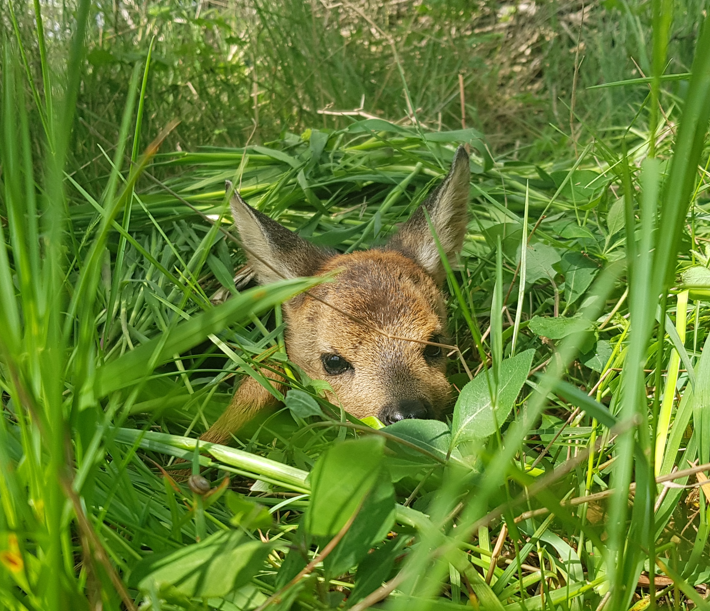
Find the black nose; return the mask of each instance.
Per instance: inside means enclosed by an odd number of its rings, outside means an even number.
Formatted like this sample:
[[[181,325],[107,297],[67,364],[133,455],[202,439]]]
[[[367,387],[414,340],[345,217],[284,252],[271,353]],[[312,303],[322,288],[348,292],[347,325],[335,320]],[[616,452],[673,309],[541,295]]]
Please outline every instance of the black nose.
[[[382,409],[379,414],[379,419],[386,425],[392,424],[399,421],[407,419],[432,419],[434,416],[432,407],[428,400],[410,399],[403,399],[397,403],[389,405]]]

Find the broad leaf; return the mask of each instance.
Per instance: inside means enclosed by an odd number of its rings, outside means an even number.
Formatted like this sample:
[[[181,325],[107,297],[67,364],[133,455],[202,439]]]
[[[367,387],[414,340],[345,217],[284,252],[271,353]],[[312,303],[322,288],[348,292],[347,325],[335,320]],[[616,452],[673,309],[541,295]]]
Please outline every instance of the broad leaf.
[[[576,317],[546,317],[534,316],[529,323],[529,329],[537,335],[551,339],[556,340],[562,339],[575,333],[585,332],[594,330],[594,324],[585,318],[580,316]]]
[[[272,517],[267,508],[259,504],[254,500],[229,490],[226,496],[227,505],[234,515],[229,522],[235,526],[240,525],[247,530],[254,530],[258,529],[265,530],[271,527],[273,523]]]
[[[334,576],[341,575],[358,564],[367,554],[370,549],[385,538],[394,524],[395,516],[395,494],[391,479],[385,470],[380,470],[380,479],[372,490],[367,496],[361,509],[345,536],[325,560],[324,565],[329,575]]]
[[[526,284],[529,286],[540,280],[547,280],[554,279],[558,272],[553,268],[560,260],[560,256],[555,248],[542,243],[536,243],[527,246],[526,261]]]
[[[702,300],[706,300],[710,299],[710,270],[702,266],[692,266],[682,273],[683,287],[689,289],[691,299]]]
[[[322,416],[323,413],[317,401],[309,394],[294,388],[288,392],[285,399],[285,404],[292,414],[302,419],[312,416]]]
[[[236,288],[234,280],[234,274],[227,267],[220,258],[210,254],[207,260],[208,266],[222,286],[228,289],[231,293],[236,294]]]
[[[252,582],[223,597],[208,599],[207,603],[219,611],[239,611],[255,609],[267,600],[267,596],[256,587]]]
[[[241,533],[234,531],[226,532],[222,531],[211,536],[200,543],[183,547],[177,551],[164,554],[153,554],[140,561],[132,570],[129,585],[136,587],[143,591],[158,590],[173,590],[190,597],[221,597],[235,589],[246,585],[261,567],[271,549],[270,545],[258,541],[246,540]]]
[[[433,420],[406,419],[389,426],[384,430],[389,434],[399,438],[403,442],[387,439],[387,449],[392,451],[392,455],[388,455],[386,464],[393,481],[398,481],[406,477],[416,477],[424,472],[428,472],[447,458],[451,444],[451,432],[449,426],[444,422]],[[455,460],[460,460],[461,456],[457,449],[449,458]]]
[[[603,370],[612,354],[613,350],[611,343],[607,340],[598,340],[593,350],[588,354],[583,355],[579,358],[585,365],[594,371],[601,373]]]
[[[564,171],[559,171],[551,172],[550,174],[558,187],[562,186],[561,195],[578,204],[578,205],[586,202],[593,198],[604,185],[599,179],[599,173],[588,169],[578,169],[572,172]]]
[[[355,586],[348,602],[349,606],[357,602],[375,590],[387,580],[397,558],[402,552],[410,539],[405,536],[399,536],[386,542],[371,553],[359,564],[355,579]]]
[[[685,270],[682,274],[683,285],[688,286],[706,288],[710,289],[710,270],[705,267],[696,265]]]
[[[442,460],[446,459],[449,450],[451,431],[446,423],[436,420],[405,419],[386,427],[386,432],[419,447]],[[397,444],[399,448],[419,456],[424,456],[424,454],[401,444]],[[391,442],[393,446],[397,442]]]
[[[625,202],[623,198],[619,198],[609,209],[607,219],[607,227],[611,237],[625,227]]]
[[[381,437],[369,436],[356,440],[346,441],[330,448],[320,457],[309,477],[312,491],[311,500],[305,515],[306,530],[315,537],[331,537],[339,532],[379,481],[384,449],[384,441]]]
[[[410,130],[387,121],[383,119],[374,118],[372,119],[367,119],[353,123],[347,128],[347,131],[352,133],[369,132],[385,132],[402,134],[407,135],[411,135]]]
[[[559,267],[565,278],[565,299],[568,304],[572,304],[584,294],[591,284],[599,271],[599,267],[592,261],[588,258],[578,253],[570,252],[563,256]]]
[[[550,228],[560,236],[565,239],[576,239],[580,238],[587,239],[595,239],[594,236],[590,230],[579,225],[576,220],[564,217],[549,224]]]
[[[452,434],[451,447],[454,448],[464,441],[483,439],[493,434],[505,421],[510,413],[521,390],[529,374],[535,350],[530,349],[502,362],[499,374],[499,387],[492,398],[485,372],[481,373],[464,387],[456,403],[452,425]]]

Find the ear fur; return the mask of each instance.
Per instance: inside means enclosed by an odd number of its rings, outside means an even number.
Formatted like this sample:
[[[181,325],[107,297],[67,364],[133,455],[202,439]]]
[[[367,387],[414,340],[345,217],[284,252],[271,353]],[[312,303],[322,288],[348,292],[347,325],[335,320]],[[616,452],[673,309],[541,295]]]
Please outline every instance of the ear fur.
[[[260,284],[265,284],[295,277],[314,275],[333,253],[317,247],[303,239],[282,225],[247,204],[235,190],[230,202],[232,215],[250,264],[255,272]],[[227,183],[227,189],[231,189],[231,184]]]
[[[454,258],[462,248],[468,220],[468,205],[470,173],[469,155],[461,145],[457,150],[450,171],[442,183],[431,193],[427,199],[400,228],[387,245],[388,249],[398,250],[421,265],[439,286],[444,283],[445,271],[437,246],[424,213],[424,209],[429,214],[432,227],[448,259]]]

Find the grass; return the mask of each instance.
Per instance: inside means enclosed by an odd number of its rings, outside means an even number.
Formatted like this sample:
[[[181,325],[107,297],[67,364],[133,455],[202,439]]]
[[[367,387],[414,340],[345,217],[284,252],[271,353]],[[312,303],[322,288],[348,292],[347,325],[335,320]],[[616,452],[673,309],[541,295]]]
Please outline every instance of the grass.
[[[710,27],[682,55],[672,27],[700,31],[692,5],[671,24],[658,1],[653,14],[617,7],[622,23],[603,28],[603,13],[592,12],[586,44],[603,43],[620,26],[634,31],[649,80],[601,90],[636,104],[613,115],[621,127],[585,98],[584,85],[636,76],[622,71],[612,79],[601,64],[579,74],[579,96],[552,131],[540,131],[512,152],[451,116],[433,131],[444,95],[413,75],[415,66],[452,91],[461,67],[437,62],[438,48],[402,45],[408,38],[450,45],[441,33],[458,18],[457,8],[421,8],[414,18],[387,13],[390,25],[378,35],[357,30],[363,19],[382,24],[382,12],[337,15],[294,2],[283,12],[257,2],[247,14],[260,33],[247,47],[272,98],[251,125],[252,140],[234,135],[222,142],[204,128],[229,106],[215,92],[212,117],[187,116],[181,128],[163,117],[164,55],[181,5],[146,5],[139,27],[146,56],[124,66],[95,52],[108,44],[95,35],[97,9],[79,2],[63,56],[46,20],[35,25],[36,50],[21,19],[9,19],[3,41],[0,236],[0,600],[6,609],[364,609],[383,600],[386,608],[573,609],[707,608],[708,554],[707,466],[710,461],[708,311],[710,276],[707,152]],[[279,304],[319,280],[301,279],[245,290],[232,279],[245,261],[231,233],[224,182],[234,181],[247,201],[316,243],[347,251],[377,245],[410,214],[444,175],[460,141],[472,145],[471,222],[460,262],[447,272],[450,326],[461,356],[449,362],[449,380],[462,392],[447,422],[409,421],[378,431],[347,416],[321,398],[319,382],[307,379],[292,364],[284,409],[256,420],[228,446],[199,446],[196,440],[232,397],[234,379],[249,374],[268,386],[268,371],[287,364]],[[379,95],[384,100],[407,85],[410,122],[314,113],[313,108],[354,108],[366,84],[361,65],[376,71],[399,49],[399,69]],[[190,18],[181,33],[198,46],[179,51],[195,61],[196,90],[216,92],[226,85],[243,97],[257,81],[253,70],[228,83],[205,67],[204,44],[223,51],[230,42],[216,12]],[[325,53],[333,53],[318,87],[299,88],[298,78]],[[184,485],[173,480],[174,458],[188,459],[193,476]],[[688,82],[661,79],[672,52]],[[309,39],[273,33],[287,24],[308,24]],[[54,74],[56,57],[68,58],[67,81]],[[105,105],[104,122],[92,120],[91,103]],[[326,17],[340,19],[341,30],[316,27]],[[494,21],[495,5],[484,5],[477,19]],[[92,70],[82,72],[85,30]],[[41,84],[28,79],[36,51]],[[178,142],[211,145],[167,153]],[[279,120],[302,134],[276,133]],[[648,53],[643,45],[652,23],[654,37]],[[475,124],[485,130],[494,114]],[[112,65],[113,77],[97,70]]]
[[[99,194],[111,167],[100,149],[112,154],[118,138],[129,83],[135,64],[143,66],[152,40],[152,66],[147,83],[140,151],[172,120],[178,118],[181,124],[167,137],[166,148],[192,150],[206,145],[235,146],[278,139],[288,132],[299,134],[309,128],[342,129],[356,117],[371,116],[411,123],[414,111],[420,124],[432,130],[474,127],[485,133],[492,151],[534,163],[559,153],[587,123],[604,129],[629,127],[648,90],[642,87],[587,88],[651,75],[653,62],[651,43],[653,20],[650,5],[611,1],[595,7],[575,1],[515,6],[489,1],[473,5],[462,0],[422,3],[415,7],[399,3],[320,3],[295,0],[277,4],[261,1],[215,5],[181,2],[146,2],[93,2],[87,29],[87,62],[83,71],[68,168],[95,197]],[[668,39],[668,73],[688,73],[705,7],[704,0],[689,0],[674,12]],[[52,33],[45,42],[45,72],[61,74],[73,17],[70,7],[50,3],[41,8]],[[38,97],[43,93],[33,3],[12,0]],[[668,91],[682,98],[687,83],[666,84]],[[42,121],[42,112],[30,109],[31,121]],[[404,98],[402,74],[406,80],[410,101]]]

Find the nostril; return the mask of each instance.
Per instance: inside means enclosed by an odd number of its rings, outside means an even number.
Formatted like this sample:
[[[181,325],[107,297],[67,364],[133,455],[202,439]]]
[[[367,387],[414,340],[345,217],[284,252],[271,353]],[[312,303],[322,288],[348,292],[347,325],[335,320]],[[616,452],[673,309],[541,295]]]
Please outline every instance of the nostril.
[[[401,419],[427,419],[427,409],[423,402],[418,400],[404,400],[400,402],[397,411]]]
[[[385,407],[380,413],[380,419],[387,425],[407,419],[429,419],[433,418],[433,410],[430,403],[426,400],[410,399],[403,399],[398,404]]]
[[[386,416],[384,420],[385,425],[393,424],[404,419],[401,413],[396,411],[393,411]]]

